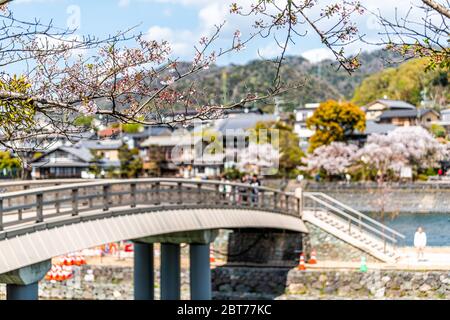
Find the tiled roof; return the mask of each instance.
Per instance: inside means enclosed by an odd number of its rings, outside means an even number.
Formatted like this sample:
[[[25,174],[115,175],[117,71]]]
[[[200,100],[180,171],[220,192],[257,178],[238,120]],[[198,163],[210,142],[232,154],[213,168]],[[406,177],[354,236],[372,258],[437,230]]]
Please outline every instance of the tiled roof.
[[[39,166],[39,163],[48,162],[42,160],[44,157],[58,150],[60,150],[68,153],[73,155],[80,160],[76,161],[76,160],[72,161],[62,161],[57,163],[73,163],[76,167],[78,163],[88,163],[92,160],[92,155],[89,149],[79,146],[60,146],[58,147],[53,149],[46,152],[41,156],[38,158],[33,160],[32,162],[32,166]],[[56,164],[55,161],[51,163]]]
[[[240,116],[231,118],[222,119],[217,121],[215,125],[216,130],[223,132],[221,133],[226,133],[226,130],[236,130],[240,129],[245,130],[252,128],[259,122],[276,121],[277,119],[275,115],[269,114],[265,114],[261,115],[248,113],[250,114],[244,114]]]
[[[418,113],[417,110],[386,110],[388,111],[384,111],[380,116],[379,119],[387,119],[400,117],[399,118],[416,118]]]
[[[171,146],[182,145],[184,140],[188,140],[190,141],[191,136],[189,135],[182,135],[184,136],[176,135],[164,135],[162,136],[151,136],[141,143],[141,147],[158,146]]]
[[[421,117],[429,112],[436,112],[430,109],[415,109],[413,110],[387,110],[383,112],[379,118],[381,119],[398,118],[396,117],[403,118],[410,118]]]
[[[103,137],[107,137],[111,136],[120,132],[120,128],[106,128],[102,130],[100,130],[97,132],[98,136]]]
[[[407,102],[399,100],[379,99],[374,102],[369,104],[368,106],[369,106],[375,103],[380,103],[386,106],[390,109],[415,109],[417,108],[413,105]]]
[[[112,140],[110,139],[106,140],[83,140],[76,144],[82,147],[94,150],[115,150],[120,148],[123,144],[124,143],[120,140]]]
[[[366,123],[366,128],[364,133],[368,135],[371,134],[386,134],[391,131],[395,130],[398,126],[390,124],[383,124],[375,123],[377,122],[371,120],[367,120]]]
[[[125,136],[128,136],[134,138],[143,138],[147,137],[154,136],[166,135],[173,131],[172,130],[172,129],[166,126],[147,126],[142,132],[132,133],[124,133]]]

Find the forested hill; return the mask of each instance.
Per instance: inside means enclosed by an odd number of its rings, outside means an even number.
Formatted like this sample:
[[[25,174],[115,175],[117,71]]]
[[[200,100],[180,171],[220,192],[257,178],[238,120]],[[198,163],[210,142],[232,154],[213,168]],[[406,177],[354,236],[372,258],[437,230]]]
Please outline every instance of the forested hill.
[[[343,69],[336,70],[336,63],[329,60],[326,60],[319,63],[310,65],[308,72],[315,74],[320,74],[325,80],[339,91],[347,99],[352,99],[355,90],[361,83],[368,76],[379,72],[388,68],[396,68],[402,60],[402,57],[395,53],[383,50],[378,50],[369,53],[367,52],[362,52],[360,58],[361,66],[351,76]]]
[[[360,85],[355,90],[352,101],[359,105],[364,105],[372,101],[381,97],[386,96],[391,99],[402,100],[406,101],[414,105],[418,106],[425,102],[425,107],[432,107],[436,109],[446,108],[450,100],[450,96],[449,75],[448,70],[439,69],[439,68],[425,71],[429,63],[425,58],[406,61],[395,68],[387,68],[364,78]]]
[[[301,57],[292,56],[287,58],[281,70],[282,81],[288,84],[297,84],[300,86],[279,96],[280,105],[286,112],[303,104],[331,99],[351,99],[355,90],[367,76],[381,71],[390,66],[396,66],[395,62],[399,58],[381,50],[370,53],[362,53],[360,58],[362,66],[350,76],[345,70],[337,70],[336,64],[329,60],[314,64]],[[189,81],[178,83],[178,87],[187,87],[194,81],[198,90],[205,94],[198,103],[213,103],[222,104],[240,99],[248,92],[266,93],[271,86],[277,69],[274,64],[266,61],[256,60],[243,65],[231,65],[224,67],[214,66],[198,75]],[[266,104],[273,105],[273,101],[267,101]]]

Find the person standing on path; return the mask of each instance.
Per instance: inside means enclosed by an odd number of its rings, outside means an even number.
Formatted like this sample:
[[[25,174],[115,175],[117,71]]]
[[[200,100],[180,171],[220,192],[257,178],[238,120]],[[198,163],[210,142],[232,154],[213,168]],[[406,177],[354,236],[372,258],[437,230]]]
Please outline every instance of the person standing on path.
[[[426,234],[423,229],[422,227],[419,227],[416,232],[414,236],[414,246],[417,250],[417,260],[419,261],[424,260],[424,250],[426,246],[427,240]]]

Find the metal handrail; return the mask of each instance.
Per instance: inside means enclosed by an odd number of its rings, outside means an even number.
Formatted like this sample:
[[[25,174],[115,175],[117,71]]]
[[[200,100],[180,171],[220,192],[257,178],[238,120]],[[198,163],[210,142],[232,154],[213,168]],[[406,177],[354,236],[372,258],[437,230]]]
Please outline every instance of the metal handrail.
[[[112,208],[123,206],[150,205],[163,208],[181,204],[183,199],[192,199],[195,203],[187,202],[185,207],[194,206],[214,207],[226,203],[241,207],[257,208],[300,217],[300,209],[297,197],[279,190],[265,187],[255,187],[247,184],[207,180],[201,180],[170,178],[143,178],[139,179],[105,180],[98,180],[89,182],[68,184],[9,192],[0,195],[0,232],[6,226],[17,225],[29,220],[30,213],[36,219],[36,223],[44,222],[46,217],[71,214],[72,216],[77,215],[81,212],[91,211],[99,207],[106,211]],[[114,186],[121,186],[126,185],[125,192],[118,192],[110,189]],[[219,186],[230,186],[233,192],[224,192]],[[212,197],[206,197],[205,192],[214,193]],[[271,196],[274,200],[269,202],[265,196]],[[161,194],[169,195],[167,199],[162,199]],[[119,201],[113,201],[113,197],[119,197]],[[145,189],[136,187],[150,185]],[[295,199],[295,203],[291,206],[291,199]],[[66,207],[60,212],[62,203]],[[148,196],[156,198],[149,201]],[[68,197],[66,191],[71,191]],[[3,221],[5,217],[10,221]],[[12,220],[15,214],[17,219]],[[10,204],[5,207],[6,203]],[[27,217],[23,217],[26,213]]]
[[[197,184],[224,185],[228,185],[237,187],[254,188],[258,189],[260,191],[266,191],[291,196],[291,194],[273,188],[258,186],[260,187],[254,187],[247,184],[229,182],[225,182],[213,180],[198,180],[190,179],[168,178],[161,179],[157,178],[139,178],[135,179],[120,179],[96,180],[92,182],[67,184],[55,186],[15,191],[0,194],[0,200],[3,199],[13,198],[19,196],[33,195],[46,192],[70,190],[74,188],[91,187],[109,185],[121,185],[133,183],[150,183],[154,182],[167,183],[174,182],[172,183],[180,182],[188,184]]]
[[[328,203],[319,199],[316,196],[309,194],[304,195],[315,201],[323,205],[334,212],[336,212],[354,222],[357,222],[358,226],[363,227],[387,239],[391,240],[391,242],[397,243],[396,239],[369,225],[348,214]]]
[[[44,185],[56,185],[67,184],[80,183],[80,181],[82,181],[87,182],[97,180],[95,179],[81,179],[77,178],[79,179],[63,179],[41,180],[12,180],[8,181],[0,182],[0,190],[3,189],[13,187],[31,187],[37,185],[39,186]]]
[[[353,213],[362,219],[369,221],[374,224],[378,226],[383,228],[385,230],[400,237],[400,238],[405,239],[405,235],[402,234],[391,228],[360,212],[331,197],[329,195],[319,192],[305,192],[306,195],[310,195],[319,196],[323,197],[330,201],[347,210]]]

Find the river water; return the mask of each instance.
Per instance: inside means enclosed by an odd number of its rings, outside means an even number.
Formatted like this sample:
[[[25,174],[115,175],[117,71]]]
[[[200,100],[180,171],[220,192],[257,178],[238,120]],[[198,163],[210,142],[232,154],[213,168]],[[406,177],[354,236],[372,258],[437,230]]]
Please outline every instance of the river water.
[[[427,246],[450,246],[450,213],[446,214],[435,214],[431,213],[427,214],[422,213],[410,214],[402,213],[393,218],[388,215],[385,217],[383,223],[406,236],[406,238],[398,244],[402,246],[413,246],[413,242],[414,234],[418,226],[422,226],[426,232],[427,238]],[[369,215],[377,220],[381,220],[375,215]]]

